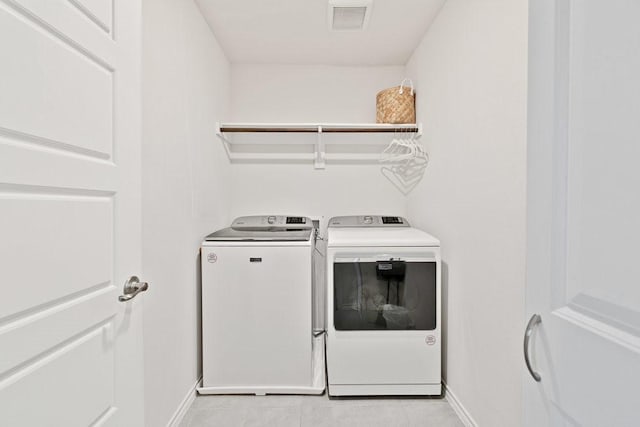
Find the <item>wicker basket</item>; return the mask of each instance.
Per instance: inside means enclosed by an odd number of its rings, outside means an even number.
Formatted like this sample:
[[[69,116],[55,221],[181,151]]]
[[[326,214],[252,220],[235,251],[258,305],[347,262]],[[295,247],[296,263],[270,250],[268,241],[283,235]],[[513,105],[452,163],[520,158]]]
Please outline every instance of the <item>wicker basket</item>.
[[[376,97],[376,123],[402,124],[411,124],[416,123],[415,104],[415,93],[411,79],[404,79],[399,86],[386,89],[379,92]],[[412,88],[409,90],[403,85],[407,80]]]

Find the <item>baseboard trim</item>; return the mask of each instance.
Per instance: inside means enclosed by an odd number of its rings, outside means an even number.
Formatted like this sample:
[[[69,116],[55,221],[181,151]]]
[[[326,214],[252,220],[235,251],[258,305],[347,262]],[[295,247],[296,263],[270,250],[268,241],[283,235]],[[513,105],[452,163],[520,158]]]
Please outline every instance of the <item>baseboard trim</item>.
[[[167,425],[167,427],[177,427],[183,419],[186,413],[191,406],[196,397],[197,393],[196,389],[201,384],[202,377],[199,377],[195,383],[189,390],[186,394],[179,406],[170,420]]]
[[[443,382],[446,392],[445,397],[451,406],[454,411],[458,416],[466,427],[478,427],[477,423],[474,420],[458,398],[455,394],[446,383]]]

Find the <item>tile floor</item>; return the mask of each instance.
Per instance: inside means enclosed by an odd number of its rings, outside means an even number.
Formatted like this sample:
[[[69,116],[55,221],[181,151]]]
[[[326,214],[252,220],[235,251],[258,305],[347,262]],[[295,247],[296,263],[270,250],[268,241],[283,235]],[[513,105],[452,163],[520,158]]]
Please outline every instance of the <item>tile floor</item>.
[[[452,427],[465,427],[445,399],[378,399],[374,398],[329,400],[327,396],[210,396],[198,396],[180,424],[181,427],[217,426],[232,427],[256,427],[260,426],[277,427]]]

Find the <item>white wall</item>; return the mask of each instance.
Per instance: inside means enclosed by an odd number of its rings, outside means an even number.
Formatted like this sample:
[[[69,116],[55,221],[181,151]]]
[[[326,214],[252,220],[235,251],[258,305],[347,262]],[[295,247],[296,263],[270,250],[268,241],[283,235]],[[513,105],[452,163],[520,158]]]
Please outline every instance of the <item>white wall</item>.
[[[228,225],[230,190],[227,184],[230,172],[226,155],[214,135],[216,120],[226,120],[229,101],[229,63],[192,0],[144,0],[143,5],[143,162],[142,169],[143,279],[150,282],[150,289],[144,296],[145,400],[146,424],[150,426],[166,425],[200,375],[200,306],[198,248],[203,236],[214,230]]]
[[[525,265],[526,92],[527,26],[527,2],[523,0],[449,0],[409,62],[406,73],[417,81],[418,120],[425,124],[425,141],[431,160],[424,179],[408,199],[409,220],[442,239],[443,260],[446,264],[444,279],[447,301],[445,309],[446,326],[446,382],[479,426],[517,426],[522,424],[521,384]]]
[[[437,235],[442,240],[447,298],[446,376],[448,384],[480,426],[519,426],[521,419],[521,343],[524,284],[525,167],[526,0],[449,0],[407,66],[406,74],[418,83],[418,121],[423,121],[431,162],[424,179],[407,200],[380,174],[379,165],[328,164],[326,170],[314,170],[312,164],[228,164],[221,142],[213,138],[214,121],[294,122],[375,122],[375,93],[398,83],[405,75],[405,67],[353,67],[237,64],[230,66],[192,1],[145,0],[143,11],[143,277],[152,283],[145,299],[146,424],[164,426],[199,375],[199,294],[197,249],[203,234],[228,225],[232,217],[249,214],[290,213],[317,216],[375,213],[407,215],[413,224]]]
[[[398,84],[404,76],[404,66],[361,67],[233,64],[232,69],[232,88],[231,113],[233,121],[248,122],[288,122],[375,123],[375,95],[380,90]],[[312,164],[271,164],[233,164],[231,168],[232,216],[252,214],[283,213],[330,217],[336,215],[372,213],[404,215],[406,211],[405,198],[381,175],[379,165],[328,164],[325,170],[314,170]],[[345,143],[357,137],[346,135],[340,136]]]

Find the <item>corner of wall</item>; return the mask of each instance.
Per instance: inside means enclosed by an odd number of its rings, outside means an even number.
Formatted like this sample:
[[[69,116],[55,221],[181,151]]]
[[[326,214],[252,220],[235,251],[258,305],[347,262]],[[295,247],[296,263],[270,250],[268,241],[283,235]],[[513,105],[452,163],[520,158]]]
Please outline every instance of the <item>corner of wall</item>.
[[[143,277],[153,285],[146,296],[144,308],[145,408],[147,425],[164,425],[176,418],[190,401],[185,397],[193,394],[194,384],[200,376],[200,316],[199,245],[205,235],[229,222],[230,191],[226,184],[229,180],[230,166],[220,141],[215,137],[215,122],[224,120],[228,117],[230,90],[230,64],[194,1],[143,0],[143,34],[142,207]]]
[[[521,362],[520,358],[521,320],[524,315],[526,182],[526,116],[527,0],[501,0],[490,2],[476,2],[468,0],[447,0],[437,17],[407,64],[407,74],[414,78],[417,88],[417,114],[424,127],[422,140],[430,156],[430,162],[423,180],[407,199],[408,216],[412,223],[440,238],[442,243],[443,283],[444,374],[452,405],[469,425],[514,426],[522,423]]]

